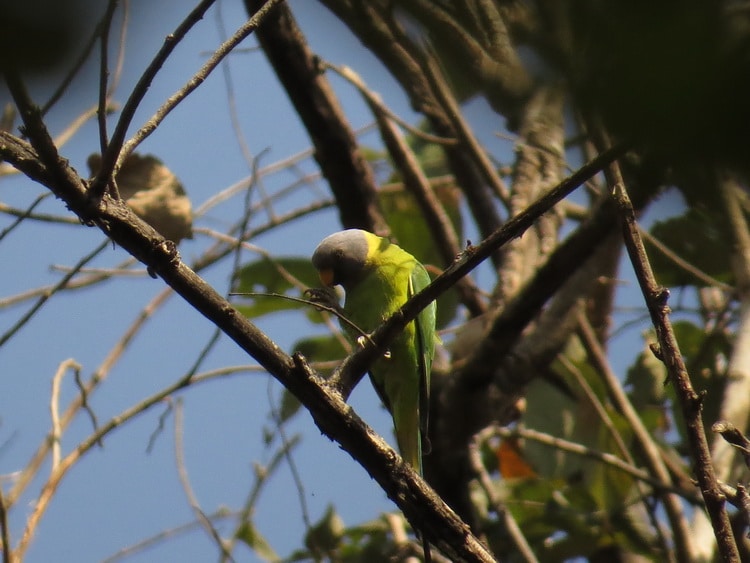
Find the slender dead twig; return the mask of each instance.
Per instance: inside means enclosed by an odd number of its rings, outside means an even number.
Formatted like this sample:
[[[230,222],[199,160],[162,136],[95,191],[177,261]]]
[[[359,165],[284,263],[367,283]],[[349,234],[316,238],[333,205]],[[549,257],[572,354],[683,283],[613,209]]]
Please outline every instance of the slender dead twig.
[[[81,258],[61,280],[54,285],[51,290],[42,295],[30,309],[17,320],[4,334],[0,335],[0,348],[17,333],[41,308],[55,293],[64,288],[69,281],[77,274],[80,269],[92,260],[108,246],[109,241],[105,239],[93,251]]]
[[[668,259],[680,268],[694,276],[698,280],[709,286],[716,287],[725,291],[734,291],[733,287],[712,277],[681,257],[662,242],[645,229],[639,227],[639,231],[644,240],[652,245]]]
[[[520,438],[537,442],[543,445],[576,455],[596,460],[620,471],[657,489],[677,493],[693,504],[702,505],[702,499],[699,495],[668,485],[653,477],[651,473],[636,466],[608,452],[602,452],[568,440],[529,428],[516,428],[510,429],[502,427],[493,427],[494,432],[500,437],[508,439]]]
[[[224,541],[209,517],[201,507],[199,502],[191,485],[184,458],[183,435],[183,415],[182,402],[179,398],[175,400],[174,409],[174,451],[179,479],[189,504],[199,522],[216,544],[223,556],[229,557],[233,562],[233,559],[228,551]]]
[[[495,434],[495,429],[490,427],[475,435],[468,446],[469,461],[479,483],[492,508],[497,515],[522,559],[527,563],[539,563],[518,524],[499,495],[482,461],[481,446],[491,435]]]
[[[199,3],[171,34],[167,36],[163,45],[149,65],[143,72],[125,104],[106,151],[102,154],[102,162],[100,171],[92,185],[95,191],[102,191],[108,183],[108,178],[116,174],[116,163],[126,136],[128,129],[137,109],[149,88],[154,78],[174,49],[196,23],[201,20],[206,11],[217,0],[204,0]]]
[[[719,552],[725,561],[732,562],[740,560],[730,521],[725,508],[725,499],[716,479],[701,416],[702,400],[692,386],[669,318],[668,289],[658,286],[648,259],[638,228],[633,208],[620,175],[612,193],[619,210],[625,245],[656,331],[658,346],[654,351],[665,364],[685,421],[688,441],[695,466],[696,478],[708,511],[717,541]],[[687,562],[692,560],[693,551],[689,536],[676,545],[680,559]]]
[[[0,551],[2,554],[2,563],[11,563],[11,550],[10,535],[8,517],[8,509],[2,488],[0,486]]]
[[[446,138],[431,134],[419,128],[412,125],[402,118],[383,103],[379,96],[369,89],[363,79],[354,70],[347,66],[339,66],[326,61],[320,61],[321,67],[325,69],[330,69],[349,82],[356,88],[369,104],[376,106],[385,116],[416,137],[431,143],[442,145],[455,145],[459,142],[455,139]]]
[[[140,552],[156,545],[161,542],[192,531],[202,525],[198,520],[193,521],[168,529],[162,531],[152,536],[139,541],[129,546],[122,548],[113,554],[101,560],[101,563],[114,563],[123,559],[132,557]],[[211,521],[220,521],[235,517],[235,514],[223,508],[219,508],[217,511],[207,516]]]
[[[302,477],[294,458],[292,454],[291,441],[284,427],[285,423],[280,412],[275,403],[272,391],[272,384],[273,380],[269,378],[267,389],[267,393],[271,415],[278,434],[281,440],[284,457],[289,468],[296,490],[302,518],[305,528],[306,534],[309,534],[312,529],[312,525],[303,482]]]
[[[627,396],[617,376],[611,369],[593,328],[585,315],[581,313],[578,319],[580,336],[591,362],[596,368],[614,405],[627,421],[639,446],[640,450],[651,473],[661,484],[660,499],[663,503],[674,534],[674,539],[677,555],[682,554],[681,561],[685,561],[684,556],[692,551],[688,523],[680,500],[674,495],[664,492],[671,488],[672,482],[669,471],[663,460],[661,451]]]
[[[101,32],[102,27],[107,18],[105,14],[89,37],[80,54],[71,67],[71,68],[50,97],[41,107],[41,112],[44,116],[64,94],[80,70],[91,53]]]
[[[145,323],[155,312],[173,293],[170,288],[165,288],[141,311],[136,319],[110,351],[103,361],[84,385],[79,396],[72,400],[60,418],[60,428],[63,432],[69,425],[92,393],[106,380],[108,374],[127,348],[130,343]],[[13,505],[38,473],[49,453],[52,440],[44,439],[20,474],[8,496],[9,505]],[[102,436],[102,428],[97,429],[97,435]]]
[[[20,209],[16,220],[13,222],[0,233],[0,242],[26,219],[32,216],[33,210],[46,198],[51,195],[48,191],[45,193],[41,194],[31,203],[27,209],[22,211]]]
[[[281,464],[285,458],[287,452],[292,450],[299,444],[301,439],[299,435],[294,435],[275,452],[273,454],[269,462],[262,466],[259,464],[254,464],[254,470],[255,480],[252,486],[242,509],[239,513],[237,520],[237,525],[234,531],[231,535],[228,548],[231,553],[237,540],[239,539],[242,528],[251,522],[256,504],[265,485]]]
[[[4,213],[11,216],[22,219],[30,219],[36,221],[51,223],[56,223],[79,226],[81,221],[74,217],[55,215],[43,213],[35,213],[32,211],[38,204],[36,199],[28,208],[24,209],[17,208],[4,203],[0,202],[0,213]],[[6,236],[11,229],[16,227],[16,221],[13,224],[3,230],[0,237]],[[52,194],[49,191],[40,195],[38,199],[42,199]]]
[[[109,71],[108,62],[109,40],[109,33],[116,8],[119,0],[109,0],[106,11],[100,25],[100,60],[99,83],[99,96],[97,116],[99,134],[100,148],[102,154],[106,151],[108,144],[106,117],[106,111],[108,96],[108,85]]]
[[[204,82],[207,77],[232,50],[258,28],[259,24],[273,7],[283,2],[283,0],[267,0],[262,7],[227,40],[218,47],[206,63],[190,79],[183,87],[172,95],[140,129],[134,134],[132,138],[123,144],[114,167],[115,174],[124,161],[143,140],[149,136],[175,107]],[[122,131],[122,139],[124,139],[124,131]],[[209,4],[216,0],[209,0]],[[104,160],[101,165],[104,169]],[[108,149],[108,155],[112,149]],[[113,133],[113,144],[115,139]]]
[[[62,379],[69,368],[76,373],[80,373],[81,365],[72,359],[67,359],[60,364],[52,380],[52,390],[50,396],[51,434],[50,439],[52,443],[52,456],[51,469],[53,473],[59,464],[61,457],[61,449],[60,444],[62,436],[62,430],[59,415],[59,396]]]
[[[717,422],[712,425],[712,431],[721,434],[722,438],[742,455],[746,464],[750,469],[750,439],[741,432],[735,425],[727,421],[723,420]]]

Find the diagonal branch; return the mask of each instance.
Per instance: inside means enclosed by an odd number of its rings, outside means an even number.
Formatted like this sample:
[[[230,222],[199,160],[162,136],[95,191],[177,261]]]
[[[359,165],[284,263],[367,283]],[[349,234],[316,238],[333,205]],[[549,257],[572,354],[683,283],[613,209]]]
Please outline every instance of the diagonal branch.
[[[6,78],[24,120],[26,130],[40,159],[33,160],[34,151],[25,143],[6,133],[0,135],[0,155],[33,179],[41,182],[67,203],[68,207],[88,224],[97,226],[114,241],[145,264],[154,277],[159,276],[199,312],[220,329],[295,395],[307,409],[322,432],[337,442],[361,464],[427,539],[452,559],[473,562],[490,562],[494,559],[457,516],[417,474],[370,428],[359,418],[336,391],[308,367],[301,356],[292,358],[280,350],[277,345],[253,324],[234,309],[231,304],[185,264],[181,260],[174,246],[136,216],[124,203],[105,194],[100,201],[93,201],[87,193],[86,184],[58,153],[43,123],[38,109],[30,100],[18,75],[7,74]],[[57,469],[58,480],[42,490],[34,521],[29,521],[27,531],[33,530],[56,485],[81,453],[76,449]],[[25,550],[31,537],[29,532],[22,538],[19,551]]]

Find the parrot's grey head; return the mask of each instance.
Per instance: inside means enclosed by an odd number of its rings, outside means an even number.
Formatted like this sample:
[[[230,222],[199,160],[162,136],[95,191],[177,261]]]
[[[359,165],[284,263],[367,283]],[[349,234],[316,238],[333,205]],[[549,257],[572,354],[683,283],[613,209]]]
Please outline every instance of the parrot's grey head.
[[[350,229],[335,233],[323,239],[314,252],[312,258],[312,263],[318,272],[321,280],[325,286],[342,285],[347,291],[358,283],[366,273],[365,269],[369,250],[368,237],[375,236],[365,231],[357,229]]]

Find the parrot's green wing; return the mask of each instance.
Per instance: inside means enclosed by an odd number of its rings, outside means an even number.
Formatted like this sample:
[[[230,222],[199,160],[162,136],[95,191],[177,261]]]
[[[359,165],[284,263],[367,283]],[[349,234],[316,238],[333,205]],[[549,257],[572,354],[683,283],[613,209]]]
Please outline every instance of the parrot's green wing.
[[[416,334],[417,359],[420,373],[419,394],[419,415],[421,436],[422,440],[421,448],[426,454],[430,450],[427,430],[428,432],[430,389],[430,381],[435,342],[435,327],[436,309],[434,301],[422,310],[415,320]],[[427,272],[421,264],[416,263],[409,280],[408,299],[423,290],[431,281]]]
[[[419,390],[419,426],[420,433],[419,472],[423,475],[422,455],[428,453],[431,449],[428,434],[430,387],[431,370],[435,343],[436,304],[434,300],[421,311],[415,320],[417,357],[420,375]],[[417,262],[409,278],[408,291],[408,298],[410,299],[425,288],[431,281],[427,272],[423,266]],[[429,541],[422,535],[422,543],[425,562],[432,562]]]

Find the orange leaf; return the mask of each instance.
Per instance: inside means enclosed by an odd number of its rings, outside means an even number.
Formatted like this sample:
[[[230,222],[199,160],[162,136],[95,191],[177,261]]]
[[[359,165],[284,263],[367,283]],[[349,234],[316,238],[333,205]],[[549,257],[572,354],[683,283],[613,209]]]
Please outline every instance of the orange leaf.
[[[496,452],[500,473],[504,479],[523,478],[535,477],[536,473],[529,463],[525,460],[517,438],[509,438],[502,441]]]

